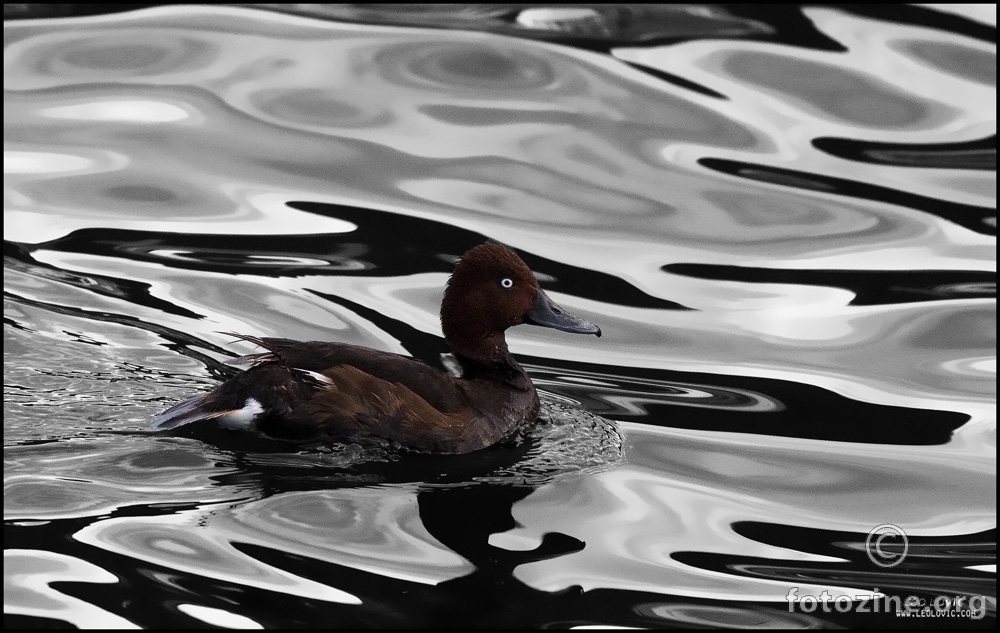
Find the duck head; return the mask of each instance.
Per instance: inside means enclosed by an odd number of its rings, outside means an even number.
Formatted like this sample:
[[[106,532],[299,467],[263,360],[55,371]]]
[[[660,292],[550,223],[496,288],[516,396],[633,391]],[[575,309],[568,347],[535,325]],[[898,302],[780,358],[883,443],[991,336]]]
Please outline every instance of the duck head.
[[[487,364],[502,362],[509,356],[504,334],[506,328],[525,323],[558,329],[568,332],[601,335],[600,327],[572,315],[553,302],[539,286],[527,265],[510,249],[496,243],[486,243],[473,248],[460,258],[446,288],[441,310],[441,320],[445,339],[457,357]]]

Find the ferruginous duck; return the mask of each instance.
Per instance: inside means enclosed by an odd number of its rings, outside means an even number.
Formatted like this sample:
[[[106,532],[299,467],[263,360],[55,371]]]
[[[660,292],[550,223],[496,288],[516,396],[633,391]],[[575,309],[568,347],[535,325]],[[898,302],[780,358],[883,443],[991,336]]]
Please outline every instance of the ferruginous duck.
[[[349,442],[369,446],[388,446],[422,452],[460,454],[491,446],[534,424],[540,407],[534,384],[509,352],[504,333],[509,327],[525,323],[576,333],[601,335],[600,327],[566,312],[552,301],[540,287],[528,267],[512,250],[489,242],[472,248],[459,259],[446,287],[440,312],[444,337],[463,373],[457,378],[412,358],[349,344],[234,335],[268,351],[238,358],[232,364],[249,364],[249,368],[208,393],[180,402],[156,416],[152,428],[162,431],[190,424],[215,424],[228,429],[246,431],[295,444],[315,446]]]

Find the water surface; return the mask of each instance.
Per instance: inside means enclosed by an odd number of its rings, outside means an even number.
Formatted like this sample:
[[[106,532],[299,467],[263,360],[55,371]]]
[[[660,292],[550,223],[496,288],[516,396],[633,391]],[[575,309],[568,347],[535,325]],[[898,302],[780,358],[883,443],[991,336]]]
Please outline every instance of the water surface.
[[[256,9],[172,6],[114,15],[5,22],[5,266],[4,271],[5,621],[8,625],[112,627],[303,626],[918,626],[928,622],[881,613],[805,611],[786,595],[980,597],[978,616],[947,619],[952,626],[994,626],[996,613],[995,23],[916,6],[885,16],[877,10],[791,7],[738,14],[719,8],[597,9],[564,17],[502,9],[334,10],[320,19]],[[153,414],[233,373],[224,361],[254,350],[221,332],[349,342],[441,364],[440,297],[456,257],[489,237],[516,248],[557,303],[603,328],[600,339],[523,326],[508,331],[508,341],[543,395],[541,423],[526,441],[451,460],[344,447],[316,453],[277,452],[147,432]],[[911,540],[907,558],[895,568],[875,566],[864,550],[869,531],[885,522],[901,527]]]

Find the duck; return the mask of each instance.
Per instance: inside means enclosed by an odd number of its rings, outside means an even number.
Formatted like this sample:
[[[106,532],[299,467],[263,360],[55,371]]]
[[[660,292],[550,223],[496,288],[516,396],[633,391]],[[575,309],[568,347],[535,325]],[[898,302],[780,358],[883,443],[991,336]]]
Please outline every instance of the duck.
[[[246,432],[300,446],[318,447],[345,444],[385,447],[423,453],[462,454],[486,448],[512,438],[534,425],[540,406],[536,389],[526,372],[511,355],[505,337],[506,329],[524,323],[572,333],[602,335],[599,327],[562,309],[541,289],[530,269],[516,253],[500,243],[489,242],[474,247],[459,258],[445,288],[440,313],[442,332],[460,371],[449,374],[413,358],[346,343],[296,340],[232,334],[265,350],[228,361],[247,368],[209,392],[183,401],[156,415],[151,427],[163,432],[187,425],[214,424],[224,429]]]

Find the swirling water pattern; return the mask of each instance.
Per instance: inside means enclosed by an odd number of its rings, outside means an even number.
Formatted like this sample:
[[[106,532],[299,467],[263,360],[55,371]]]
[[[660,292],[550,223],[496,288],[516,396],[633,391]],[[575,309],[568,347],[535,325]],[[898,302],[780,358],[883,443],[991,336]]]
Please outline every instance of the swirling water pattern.
[[[506,10],[382,15],[383,26],[364,10],[329,21],[243,8],[163,7],[116,15],[5,23],[5,610],[9,624],[100,626],[440,626],[872,625],[881,616],[789,609],[786,594],[985,596],[983,626],[995,625],[995,29],[924,8],[901,10],[899,21],[848,9],[793,8],[781,19],[675,8],[667,21],[639,11],[635,23],[593,9],[575,24],[525,11],[512,23]],[[222,361],[251,350],[220,331],[361,344],[438,363],[445,352],[437,316],[442,289],[456,256],[488,237],[518,248],[556,302],[603,327],[601,340],[517,327],[507,337],[543,395],[542,423],[523,443],[452,460],[343,447],[316,453],[268,452],[145,432],[152,414],[231,373]],[[900,525],[911,539],[909,558],[891,570],[874,566],[863,550],[868,531],[883,522]]]

